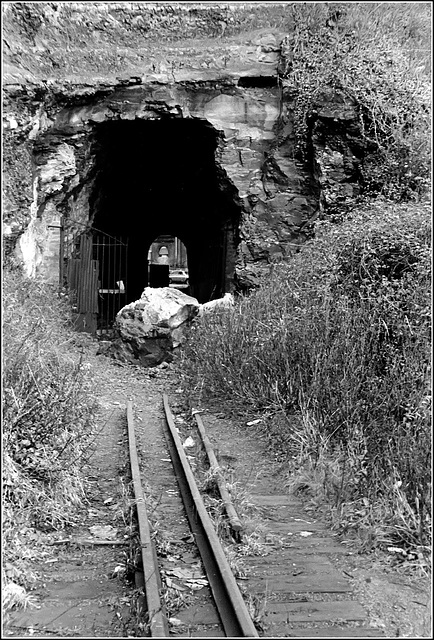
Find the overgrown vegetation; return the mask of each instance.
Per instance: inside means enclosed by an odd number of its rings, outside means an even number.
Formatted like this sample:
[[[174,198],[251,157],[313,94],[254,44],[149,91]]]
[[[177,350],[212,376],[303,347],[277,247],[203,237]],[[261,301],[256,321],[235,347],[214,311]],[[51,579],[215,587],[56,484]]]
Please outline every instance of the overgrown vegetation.
[[[360,171],[360,184],[365,195],[381,194],[396,200],[409,200],[419,196],[429,185],[430,156],[431,92],[430,78],[431,64],[431,5],[427,3],[292,3],[289,8],[294,29],[284,42],[282,49],[286,64],[283,76],[283,89],[294,103],[294,132],[296,140],[296,153],[303,161],[309,157],[310,134],[319,105],[323,103],[325,95],[333,95],[338,102],[349,103],[355,107],[358,118],[358,144],[361,158]]]
[[[94,400],[92,382],[85,364],[81,360],[82,343],[86,339],[72,330],[67,301],[63,299],[48,285],[26,278],[16,269],[6,269],[3,273],[3,521],[5,575],[10,581],[4,591],[6,599],[9,590],[27,586],[30,574],[27,562],[36,553],[35,546],[40,531],[51,531],[60,529],[74,522],[84,497],[81,468],[90,453],[93,436],[93,422]],[[24,599],[20,604],[25,604],[24,591],[18,589]]]
[[[327,209],[316,227],[316,236],[289,262],[273,266],[270,280],[251,296],[239,299],[236,308],[198,323],[182,361],[196,394],[227,398],[262,415],[271,443],[292,457],[290,483],[293,490],[305,490],[328,500],[341,530],[355,529],[365,548],[392,545],[410,566],[415,558],[420,565],[431,539],[430,412],[430,232],[430,207],[424,200],[430,177],[430,134],[431,6],[423,3],[292,3],[289,7],[292,29],[282,44],[282,82],[284,99],[289,101],[294,120],[295,154],[301,162],[312,161],[311,141],[318,110],[328,99],[350,107],[359,120],[342,135],[358,150],[360,199],[350,214],[344,202],[342,213],[327,222]]]
[[[413,548],[429,545],[431,488],[430,465],[430,213],[428,204],[395,205],[378,199],[355,213],[340,226],[324,221],[318,225],[316,236],[289,262],[274,266],[268,285],[240,300],[234,310],[207,318],[197,325],[184,352],[183,365],[196,392],[228,398],[244,407],[269,417],[267,428],[272,430],[272,440],[294,457],[300,474],[310,467],[310,487],[325,490],[343,526],[369,529],[371,544],[403,544]]]

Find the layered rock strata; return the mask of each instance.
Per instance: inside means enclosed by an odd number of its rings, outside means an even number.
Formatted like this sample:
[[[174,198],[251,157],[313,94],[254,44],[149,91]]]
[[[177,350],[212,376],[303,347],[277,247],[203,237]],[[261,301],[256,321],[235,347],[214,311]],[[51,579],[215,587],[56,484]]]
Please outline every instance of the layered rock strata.
[[[308,164],[295,161],[290,94],[282,90],[279,74],[282,38],[292,28],[287,4],[229,5],[126,3],[13,3],[4,10],[4,218],[5,245],[16,255],[29,275],[41,274],[48,281],[59,282],[60,247],[65,224],[72,239],[96,223],[104,225],[103,193],[97,140],[101,125],[148,122],[196,121],[211,129],[215,137],[214,161],[217,191],[224,192],[217,225],[209,227],[211,235],[221,228],[231,235],[220,256],[224,273],[214,295],[255,286],[268,271],[269,263],[289,256],[305,238],[308,225],[318,212],[321,197],[336,200],[352,196],[356,162],[351,150],[336,150],[324,134],[324,122],[352,119],[351,105],[319,113],[312,139],[316,146]],[[199,297],[212,298],[211,275],[209,285]],[[62,248],[66,261],[73,242]],[[233,213],[224,216],[225,200]],[[176,223],[163,211],[171,225]],[[168,189],[173,176],[168,176]]]

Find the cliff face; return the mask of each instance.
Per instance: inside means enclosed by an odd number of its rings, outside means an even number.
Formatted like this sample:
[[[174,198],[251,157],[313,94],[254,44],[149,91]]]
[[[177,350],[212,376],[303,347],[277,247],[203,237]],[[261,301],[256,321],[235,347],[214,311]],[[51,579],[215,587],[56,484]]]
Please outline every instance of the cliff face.
[[[304,164],[295,160],[291,94],[280,82],[283,37],[291,30],[287,3],[222,4],[54,3],[7,3],[3,10],[4,34],[4,228],[6,249],[15,252],[31,275],[39,273],[52,282],[59,281],[59,252],[67,259],[75,238],[89,227],[129,238],[131,273],[136,271],[154,238],[162,232],[179,236],[187,247],[193,289],[201,301],[233,289],[246,289],[258,283],[272,261],[290,255],[300,243],[321,205],[338,206],[357,193],[357,150],[346,134],[356,122],[354,108],[329,94],[312,125],[312,157]],[[132,290],[140,291],[144,283],[132,276]]]

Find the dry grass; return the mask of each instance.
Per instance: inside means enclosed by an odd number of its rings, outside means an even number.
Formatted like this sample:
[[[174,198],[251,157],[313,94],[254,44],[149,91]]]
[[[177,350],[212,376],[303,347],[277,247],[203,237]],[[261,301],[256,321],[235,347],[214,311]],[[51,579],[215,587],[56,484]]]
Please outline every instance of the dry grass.
[[[3,484],[4,512],[3,525],[5,560],[16,570],[15,581],[25,589],[31,582],[30,561],[37,556],[38,532],[58,530],[76,522],[85,500],[85,490],[81,469],[90,455],[95,433],[93,419],[95,404],[93,393],[93,382],[82,359],[87,345],[87,339],[72,330],[67,302],[52,288],[40,282],[26,279],[19,271],[5,270],[3,284]],[[11,585],[13,596],[7,598],[5,607],[20,606],[22,592]]]
[[[430,545],[430,343],[430,216],[428,203],[396,206],[380,200],[363,207],[340,225],[321,223],[317,237],[288,262],[273,266],[269,281],[251,295],[239,298],[234,309],[196,325],[179,361],[192,389],[199,391],[205,400],[223,398],[237,408],[262,416],[270,446],[287,457],[290,470],[298,469],[291,482],[327,500],[333,509],[365,499],[377,506],[384,532],[370,537],[382,546],[390,541],[411,547]],[[368,514],[352,511],[354,527],[366,530]],[[220,527],[222,517],[215,507]]]
[[[36,606],[36,598],[28,593],[25,588],[12,581],[7,581],[2,589],[2,603],[3,611],[8,611],[12,609],[25,609],[28,607],[32,607]]]

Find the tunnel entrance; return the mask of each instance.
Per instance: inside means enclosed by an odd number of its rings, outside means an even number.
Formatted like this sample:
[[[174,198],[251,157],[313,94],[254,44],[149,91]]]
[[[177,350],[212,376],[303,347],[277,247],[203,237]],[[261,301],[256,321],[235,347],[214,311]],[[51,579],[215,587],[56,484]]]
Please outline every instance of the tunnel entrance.
[[[96,125],[94,142],[95,182],[90,202],[93,227],[115,237],[122,236],[128,240],[128,275],[125,283],[127,303],[138,299],[146,286],[150,286],[148,265],[153,243],[160,238],[176,238],[184,248],[188,273],[189,293],[202,303],[222,296],[233,289],[236,249],[241,208],[237,201],[237,191],[215,159],[219,133],[206,121],[194,119],[161,119],[157,120],[111,121]]]

